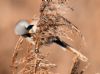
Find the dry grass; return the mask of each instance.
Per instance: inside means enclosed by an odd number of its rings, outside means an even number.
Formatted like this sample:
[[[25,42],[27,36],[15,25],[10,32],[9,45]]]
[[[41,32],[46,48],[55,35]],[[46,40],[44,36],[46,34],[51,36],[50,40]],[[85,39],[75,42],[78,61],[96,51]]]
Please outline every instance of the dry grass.
[[[56,65],[51,63],[47,60],[46,59],[46,55],[44,55],[41,53],[34,53],[33,48],[33,46],[32,45],[28,43],[28,45],[23,48],[22,45],[24,44],[23,40],[24,39],[20,37],[17,43],[13,54],[12,61],[12,74],[56,74],[52,72],[51,68],[56,68]],[[43,1],[41,5],[40,11],[41,15],[40,18],[42,17],[46,17],[46,16],[48,17],[47,13],[48,14],[50,15],[49,18],[57,18],[61,12],[58,10],[59,8],[61,9],[59,6],[59,3],[61,3],[61,5],[65,3],[66,2],[62,2],[65,0],[58,1],[58,3],[57,5],[55,1],[57,1],[56,0],[52,1]],[[72,67],[71,74],[82,74],[84,73],[87,66],[87,59],[85,62],[85,59],[83,59],[85,56],[83,54],[79,53],[79,56],[75,56],[76,58],[75,57],[73,65]],[[77,32],[81,38],[83,38],[80,32],[77,28],[78,27],[76,27],[72,25],[68,25],[69,28],[73,31],[75,32],[73,33]],[[25,51],[26,48],[26,51],[23,57],[18,57],[19,53],[22,51],[22,47]],[[67,20],[65,21],[64,21],[63,22],[72,23]],[[43,19],[39,19],[41,20],[39,21],[43,23]],[[57,10],[55,13],[55,11],[52,10],[56,10],[55,8],[58,8]],[[46,20],[47,21],[49,22],[47,23],[51,23],[50,21]],[[64,20],[65,19],[65,18],[61,16]],[[56,13],[57,11],[58,13],[56,16]],[[76,50],[74,49],[70,51]],[[55,20],[52,21],[55,22]],[[52,11],[53,11],[53,13],[51,12]],[[63,21],[60,22],[61,23]],[[83,57],[80,57],[81,56]],[[80,60],[81,59],[83,60]]]
[[[25,49],[27,50],[24,56],[22,57],[24,58],[18,57],[20,51],[21,52],[20,48],[21,49],[23,45],[21,44],[23,44],[23,40],[22,37],[20,37],[17,44],[16,45],[13,55],[12,60],[12,68],[11,66],[12,70],[12,74],[56,74],[50,71],[51,68],[55,68],[56,66],[56,65],[51,63],[47,60],[45,59],[46,55],[44,55],[41,53],[35,53],[33,49],[32,51],[32,45],[28,43],[28,48]]]

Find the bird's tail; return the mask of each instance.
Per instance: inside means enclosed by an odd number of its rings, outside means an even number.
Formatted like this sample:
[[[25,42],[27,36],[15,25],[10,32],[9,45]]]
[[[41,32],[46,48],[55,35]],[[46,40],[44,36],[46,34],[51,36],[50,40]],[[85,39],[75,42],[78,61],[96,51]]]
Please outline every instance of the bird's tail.
[[[67,46],[67,48],[63,48],[69,50],[71,52],[76,55],[79,59],[85,62],[89,61],[87,60],[89,59],[77,50],[71,47],[72,46]]]
[[[64,51],[67,51],[68,50],[74,54],[81,60],[85,62],[89,61],[87,60],[89,59],[76,49],[72,47],[68,44],[63,41],[59,41],[61,40],[58,38],[54,41],[53,42],[61,46]]]

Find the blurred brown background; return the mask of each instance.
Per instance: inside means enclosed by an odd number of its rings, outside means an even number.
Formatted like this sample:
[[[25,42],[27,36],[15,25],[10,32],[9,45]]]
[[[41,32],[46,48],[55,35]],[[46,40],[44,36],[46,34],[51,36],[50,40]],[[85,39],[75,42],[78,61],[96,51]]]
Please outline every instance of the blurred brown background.
[[[100,27],[99,23],[100,25],[100,1],[98,0],[70,0],[70,5],[73,9],[74,7],[74,11],[72,12],[70,17],[67,17],[70,19],[72,23],[76,24],[78,27],[82,32],[85,37],[87,45],[85,49],[81,51],[86,51],[86,55],[89,59],[90,65],[86,72],[86,74],[95,74],[99,73],[100,74],[100,44]],[[21,19],[27,19],[31,18],[35,15],[39,15],[39,8],[41,1],[42,0],[0,0],[0,56],[6,57],[6,59],[2,58],[0,58],[0,65],[0,69],[3,69],[3,65],[2,67],[1,64],[5,62],[6,67],[7,69],[7,65],[9,62],[9,58],[11,57],[12,53],[13,50],[16,42],[18,38],[15,34],[14,32],[14,28],[17,21]],[[51,62],[55,63],[59,66],[58,67],[55,71],[61,74],[69,74],[72,62],[72,56],[68,53],[63,52],[62,50],[57,50],[60,49],[56,47],[56,48],[53,49],[52,52],[49,53],[54,54],[49,57],[49,58]],[[57,52],[58,54],[55,53]],[[49,47],[48,49],[50,49]],[[52,60],[51,58],[52,56]]]

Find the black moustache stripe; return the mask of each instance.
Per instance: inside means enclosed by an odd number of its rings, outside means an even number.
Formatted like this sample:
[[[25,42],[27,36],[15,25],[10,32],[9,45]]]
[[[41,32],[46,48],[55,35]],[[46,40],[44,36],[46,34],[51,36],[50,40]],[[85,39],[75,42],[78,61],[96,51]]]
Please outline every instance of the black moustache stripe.
[[[28,34],[21,35],[24,37],[31,37],[31,34],[27,33]]]
[[[29,25],[26,29],[28,30],[32,29],[33,25]]]

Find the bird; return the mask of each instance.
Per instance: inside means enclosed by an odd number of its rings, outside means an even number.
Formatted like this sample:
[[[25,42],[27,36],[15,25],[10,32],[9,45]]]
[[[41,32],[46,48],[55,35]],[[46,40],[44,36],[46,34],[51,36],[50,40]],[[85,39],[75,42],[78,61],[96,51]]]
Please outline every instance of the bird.
[[[62,46],[61,50],[62,48],[65,52],[67,49],[69,50],[80,57],[80,59],[87,61],[87,58],[75,49],[65,42],[61,40],[59,36],[55,34],[57,34],[57,33],[53,31],[58,29],[56,28],[59,26],[57,26],[53,28],[52,29],[53,26],[46,27],[46,26],[41,25],[37,25],[39,21],[40,20],[32,20],[31,24],[30,22],[26,20],[22,20],[20,21],[16,24],[15,31],[16,35],[18,35],[24,37],[24,38],[35,46],[35,52],[38,53],[39,53],[39,50],[41,46],[45,45],[49,44],[47,45],[55,43],[56,44],[60,46],[61,48]],[[51,29],[51,32],[48,32],[48,29],[50,31]],[[41,24],[44,22],[40,23]],[[63,28],[62,26],[61,28]]]
[[[15,31],[16,35],[22,36],[24,38],[35,46],[35,52],[38,53],[39,53],[39,48],[40,50],[41,46],[53,44],[54,43],[60,46],[62,50],[63,49],[65,51],[69,50],[70,51],[74,54],[78,56],[81,60],[86,62],[89,59],[86,57],[76,49],[71,46],[66,42],[63,39],[63,37],[71,39],[66,35],[68,34],[68,30],[66,29],[71,29],[71,32],[75,32],[79,33],[82,38],[82,34],[81,36],[80,32],[76,26],[74,25],[68,20],[58,13],[57,14],[56,9],[55,7],[52,11],[52,6],[48,5],[51,7],[49,7],[45,9],[45,8],[41,11],[40,18],[36,19],[29,19],[32,21],[26,20],[21,20],[16,24]]]
[[[15,31],[16,35],[21,36],[34,45],[35,44],[34,42],[33,39],[32,39],[33,37],[31,36],[30,32],[33,33],[36,31],[36,29],[37,28],[36,25],[33,25],[37,23],[36,21],[31,21],[31,20],[21,20],[16,23]],[[34,24],[33,23],[34,23]]]

